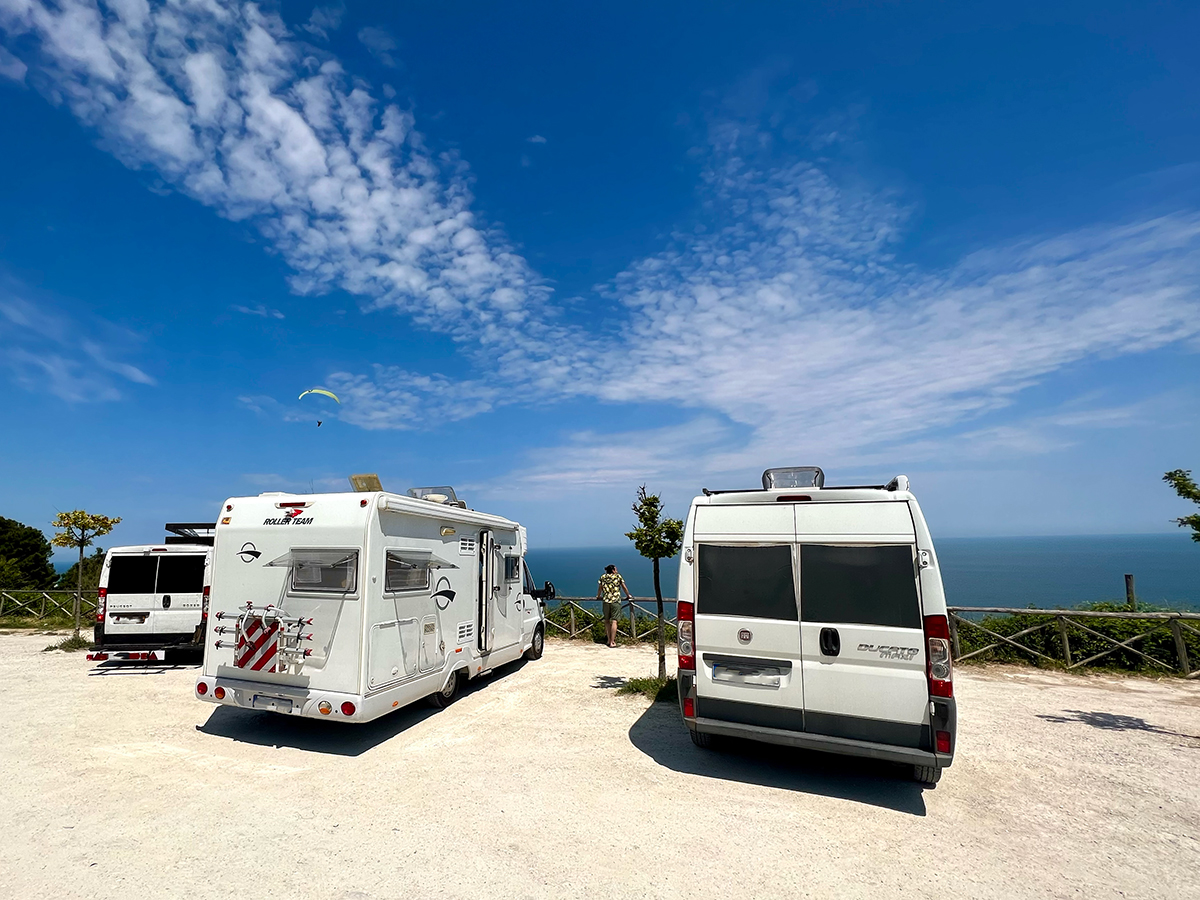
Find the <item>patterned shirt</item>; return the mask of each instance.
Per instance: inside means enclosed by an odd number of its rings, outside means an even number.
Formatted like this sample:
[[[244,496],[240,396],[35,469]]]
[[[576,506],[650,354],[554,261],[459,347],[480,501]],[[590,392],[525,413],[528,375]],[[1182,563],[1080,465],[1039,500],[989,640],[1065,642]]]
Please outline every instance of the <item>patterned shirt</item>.
[[[618,573],[604,573],[599,580],[599,585],[602,596],[601,599],[607,602],[619,602],[621,598],[621,590],[624,585],[623,577]]]

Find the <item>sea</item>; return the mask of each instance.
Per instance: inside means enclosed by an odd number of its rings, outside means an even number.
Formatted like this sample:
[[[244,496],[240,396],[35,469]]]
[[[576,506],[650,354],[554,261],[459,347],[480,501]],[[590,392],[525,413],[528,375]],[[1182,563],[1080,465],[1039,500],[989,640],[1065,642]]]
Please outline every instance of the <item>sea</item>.
[[[1133,574],[1138,601],[1174,609],[1200,611],[1200,543],[1193,542],[1185,532],[1171,534],[1031,537],[937,538],[936,547],[949,606],[1047,608],[1072,607],[1089,601],[1125,601],[1125,573]],[[535,544],[526,558],[536,582],[553,581],[559,596],[595,597],[598,578],[607,564],[616,564],[631,591],[638,597],[654,597],[652,562],[641,557],[632,546],[538,549]],[[679,558],[660,561],[660,580],[664,598],[675,597]],[[670,603],[666,612],[674,614],[674,603]]]

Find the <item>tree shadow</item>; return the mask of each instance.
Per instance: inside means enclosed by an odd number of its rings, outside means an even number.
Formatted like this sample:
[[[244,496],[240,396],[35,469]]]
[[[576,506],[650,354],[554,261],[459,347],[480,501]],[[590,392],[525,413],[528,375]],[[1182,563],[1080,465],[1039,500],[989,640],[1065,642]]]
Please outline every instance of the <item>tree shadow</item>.
[[[1038,714],[1037,718],[1054,723],[1080,723],[1102,730],[1119,731],[1140,731],[1200,741],[1200,736],[1185,734],[1153,725],[1138,717],[1095,711],[1063,710],[1063,714]]]
[[[628,678],[621,676],[605,676],[596,676],[596,681],[590,686],[596,689],[617,689],[628,683]]]
[[[674,703],[655,702],[630,728],[629,737],[634,746],[662,766],[682,773],[854,801],[917,816],[925,816],[924,787],[911,779],[909,767],[876,760],[815,752],[746,740],[723,738],[706,750],[693,745]]]
[[[447,710],[435,709],[423,698],[366,723],[346,723],[225,706],[215,708],[205,723],[196,726],[196,731],[209,735],[260,746],[285,747],[311,752],[350,757],[358,756],[442,712],[452,713],[454,704]],[[486,689],[497,679],[490,674],[470,680],[461,687],[456,703],[478,691]],[[527,661],[523,658],[498,670],[493,675],[509,675],[522,669]]]

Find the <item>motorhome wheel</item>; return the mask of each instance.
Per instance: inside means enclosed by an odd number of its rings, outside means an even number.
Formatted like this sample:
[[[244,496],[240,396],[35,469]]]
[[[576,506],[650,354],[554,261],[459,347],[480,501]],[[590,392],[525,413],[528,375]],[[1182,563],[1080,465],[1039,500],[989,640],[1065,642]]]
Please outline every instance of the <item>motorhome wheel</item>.
[[[454,700],[458,689],[460,677],[459,671],[455,670],[450,676],[445,687],[439,692],[429,696],[429,700],[432,705],[437,708],[444,708],[450,705]]]
[[[540,659],[544,651],[544,635],[542,626],[539,625],[535,631],[530,648],[525,652],[525,657],[530,660]]]
[[[689,733],[692,741],[697,747],[706,748],[710,748],[713,743],[713,735],[708,733],[701,733],[694,729],[689,729]]]
[[[913,776],[915,781],[929,785],[935,785],[939,780],[942,773],[942,768],[933,766],[929,766],[913,765]]]

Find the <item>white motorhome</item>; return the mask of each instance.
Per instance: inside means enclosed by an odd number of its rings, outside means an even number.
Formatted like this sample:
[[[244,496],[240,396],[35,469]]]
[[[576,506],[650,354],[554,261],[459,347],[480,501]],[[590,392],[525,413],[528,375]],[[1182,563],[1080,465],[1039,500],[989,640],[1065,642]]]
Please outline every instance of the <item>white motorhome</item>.
[[[905,475],[879,486],[826,487],[819,467],[766,470],[762,490],[708,491],[693,500],[686,522],[678,589],[679,647],[679,692],[682,716],[695,744],[705,746],[721,735],[910,764],[916,780],[934,784],[953,759],[956,725],[947,612],[940,572],[931,536]]]
[[[203,651],[202,632],[203,606],[212,554],[213,523],[167,523],[168,536],[162,544],[114,547],[107,552],[100,577],[93,646],[86,658],[95,661],[165,660],[169,654],[175,657],[189,656],[198,662]]]
[[[340,721],[366,722],[426,696],[439,706],[450,702],[463,682],[524,656],[535,659],[543,654],[545,600],[553,597],[552,584],[537,590],[525,562],[526,532],[517,522],[465,508],[449,487],[411,489],[406,496],[381,491],[300,495],[272,493],[226,500],[217,526],[204,664],[194,690],[199,699],[231,706]]]

